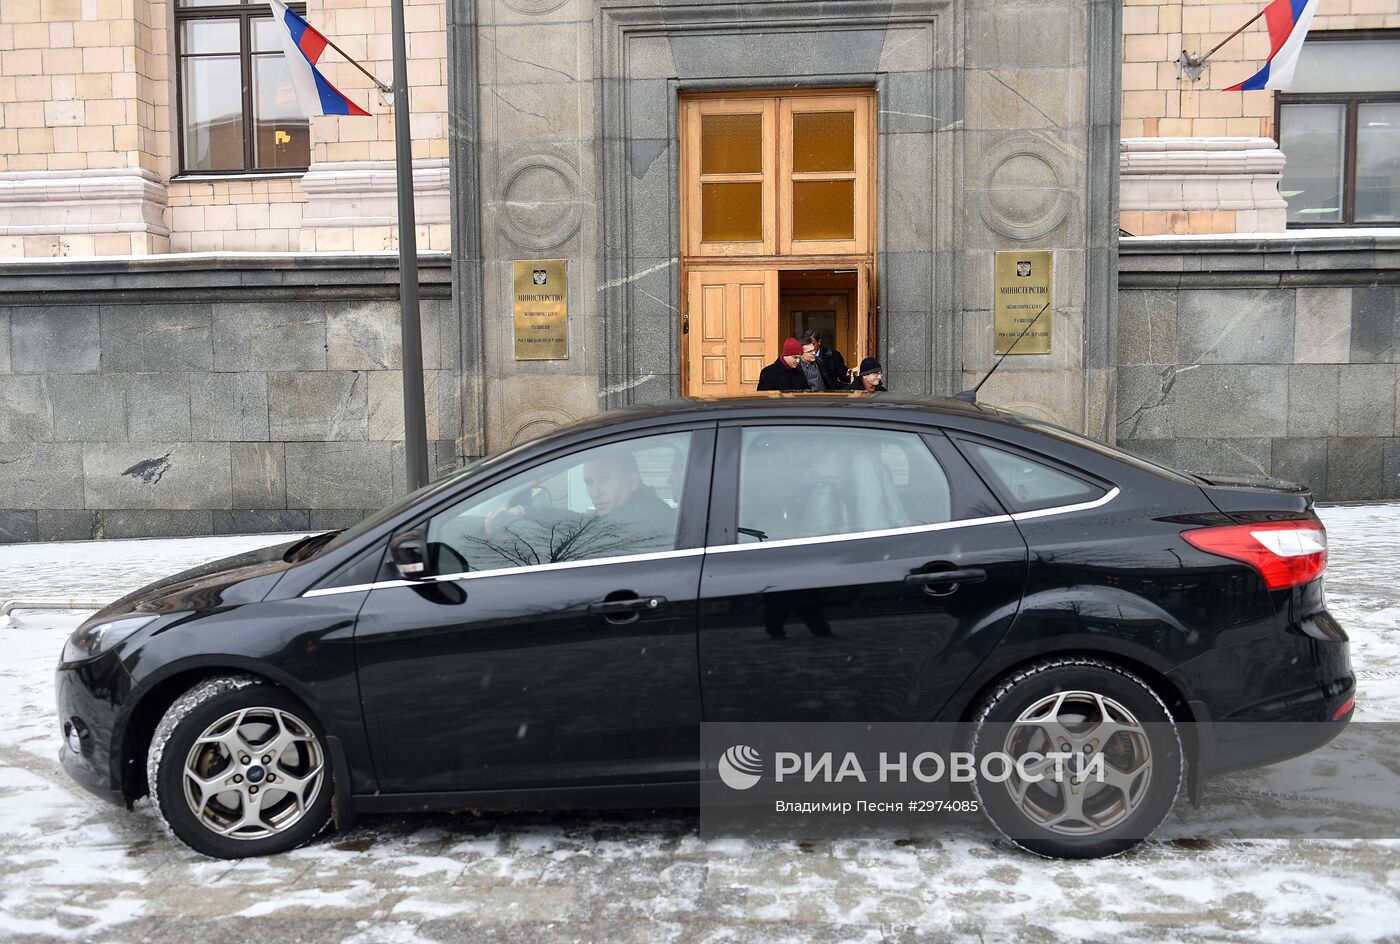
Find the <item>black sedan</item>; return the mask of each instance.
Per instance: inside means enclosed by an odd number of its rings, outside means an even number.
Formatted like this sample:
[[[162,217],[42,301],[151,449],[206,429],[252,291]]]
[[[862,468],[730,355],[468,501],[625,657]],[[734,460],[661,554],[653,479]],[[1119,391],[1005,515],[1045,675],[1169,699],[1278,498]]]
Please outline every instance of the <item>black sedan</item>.
[[[992,821],[1028,849],[1048,855],[1089,856],[1121,852],[1165,818],[1183,782],[1194,798],[1209,775],[1305,752],[1333,737],[1351,716],[1354,688],[1345,634],[1324,609],[1325,532],[1306,489],[1285,483],[1228,481],[1174,472],[1036,420],[958,401],[909,400],[878,394],[681,401],[609,413],[470,465],[350,529],[210,564],[158,582],[113,603],[73,632],[56,675],[64,768],[93,792],[128,806],[148,792],[175,834],[203,854],[233,858],[286,850],[363,811],[695,805],[706,766],[699,753],[701,722],[953,721],[976,730],[994,722],[1076,731],[1074,749],[1094,750],[1096,724],[1130,732],[1122,782],[1072,796],[1057,785],[978,787]],[[1285,739],[1240,735],[1254,721],[1290,725]]]

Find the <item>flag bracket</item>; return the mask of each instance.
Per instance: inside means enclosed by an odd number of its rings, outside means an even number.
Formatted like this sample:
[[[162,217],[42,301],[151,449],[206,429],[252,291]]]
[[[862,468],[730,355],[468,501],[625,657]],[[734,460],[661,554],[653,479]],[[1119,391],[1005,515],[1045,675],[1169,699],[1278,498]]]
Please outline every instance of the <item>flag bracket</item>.
[[[1268,10],[1267,6],[1204,54],[1192,54],[1183,49],[1177,63],[1178,79],[1184,73],[1189,80],[1193,82],[1198,81],[1207,60],[1221,48],[1266,14]]]
[[[1209,53],[1204,56],[1190,53],[1183,49],[1175,63],[1177,71],[1177,77],[1179,81],[1183,76],[1192,82],[1198,81],[1204,69]]]

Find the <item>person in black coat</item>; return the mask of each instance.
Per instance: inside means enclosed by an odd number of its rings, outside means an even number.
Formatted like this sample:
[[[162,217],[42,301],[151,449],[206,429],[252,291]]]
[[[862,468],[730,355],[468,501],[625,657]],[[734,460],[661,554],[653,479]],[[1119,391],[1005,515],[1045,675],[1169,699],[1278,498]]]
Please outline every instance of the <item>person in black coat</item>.
[[[757,386],[757,391],[806,391],[810,389],[804,373],[799,367],[803,351],[803,344],[795,338],[789,338],[784,341],[780,357],[761,371]]]
[[[885,391],[887,389],[883,383],[883,372],[879,361],[874,357],[866,357],[861,362],[858,375],[852,382],[848,389],[867,392]]]
[[[803,342],[813,344],[816,356],[816,362],[821,366],[828,377],[835,378],[839,383],[844,383],[848,374],[848,368],[843,356],[840,352],[825,344],[823,333],[819,330],[809,330],[802,338]],[[841,389],[834,385],[829,389]]]

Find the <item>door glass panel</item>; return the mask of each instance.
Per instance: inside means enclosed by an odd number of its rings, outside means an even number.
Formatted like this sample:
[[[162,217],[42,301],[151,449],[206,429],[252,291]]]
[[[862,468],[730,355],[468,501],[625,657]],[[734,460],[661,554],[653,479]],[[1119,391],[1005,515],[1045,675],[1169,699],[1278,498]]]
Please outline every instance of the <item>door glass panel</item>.
[[[794,172],[855,171],[854,144],[854,112],[833,112],[829,113],[793,113],[793,168]]]
[[[1342,188],[1345,106],[1338,104],[1290,104],[1281,106],[1280,129],[1280,146],[1287,157],[1280,184],[1280,191],[1288,203],[1288,222],[1340,222],[1342,218]]]
[[[705,183],[701,185],[702,240],[706,242],[727,241],[762,241],[762,186],[759,182],[747,183]]]
[[[740,544],[872,531],[931,524],[950,520],[950,497],[946,476],[922,440],[912,433],[844,427],[778,426],[745,428],[742,439],[738,518]]]
[[[547,462],[476,494],[430,520],[427,538],[431,573],[442,575],[640,554],[674,549],[691,433],[674,433],[601,446]]]
[[[181,65],[183,160],[185,170],[211,170],[242,169],[244,161],[244,129],[243,125],[240,60],[237,56],[182,58]]]
[[[1400,220],[1400,103],[1358,104],[1355,216],[1356,222],[1391,222]]]
[[[854,239],[854,180],[838,181],[813,181],[793,182],[793,239],[798,240]]]
[[[982,461],[992,476],[1010,496],[1015,504],[1014,511],[1027,511],[1094,500],[1107,493],[1103,487],[1016,454],[979,444],[969,443],[970,448]]]
[[[743,173],[762,173],[762,118],[761,114],[742,114],[734,115],[709,114],[701,116],[701,174]]]

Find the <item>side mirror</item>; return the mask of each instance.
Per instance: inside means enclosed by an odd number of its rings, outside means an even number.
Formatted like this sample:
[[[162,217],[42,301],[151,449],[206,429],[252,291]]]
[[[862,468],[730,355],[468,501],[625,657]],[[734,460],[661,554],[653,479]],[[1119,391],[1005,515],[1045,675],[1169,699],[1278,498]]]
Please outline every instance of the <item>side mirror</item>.
[[[389,549],[390,557],[398,573],[404,578],[418,580],[427,576],[427,551],[425,533],[421,530],[413,530],[398,534],[391,540]]]

